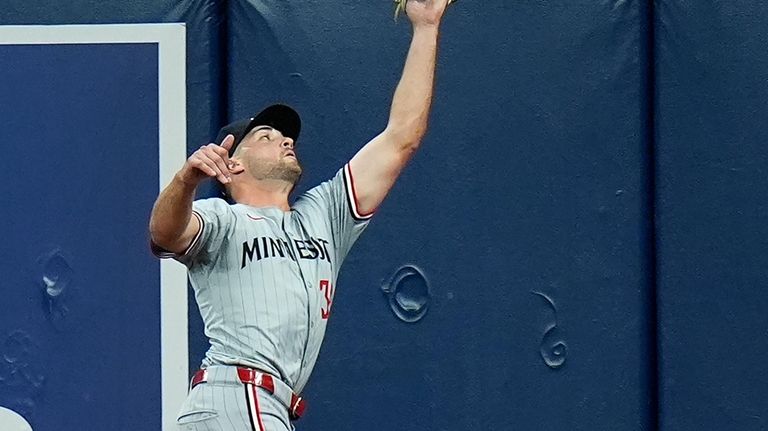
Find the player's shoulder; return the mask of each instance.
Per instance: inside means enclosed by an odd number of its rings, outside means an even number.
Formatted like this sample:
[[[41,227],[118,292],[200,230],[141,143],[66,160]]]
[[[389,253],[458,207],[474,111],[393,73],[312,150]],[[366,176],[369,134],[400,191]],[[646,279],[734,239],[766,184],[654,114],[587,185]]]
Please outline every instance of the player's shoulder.
[[[334,184],[338,175],[338,174],[330,178],[324,180],[307,190],[298,195],[291,206],[295,210],[300,210],[304,208],[315,206],[325,206],[329,198],[333,196]]]
[[[217,197],[212,197],[210,198],[206,198],[195,200],[193,203],[193,209],[198,212],[232,213],[233,209],[233,205],[225,200]]]
[[[303,200],[310,200],[327,199],[328,197],[333,195],[336,190],[343,189],[344,181],[344,168],[340,168],[335,174],[299,195],[296,201],[297,203]]]

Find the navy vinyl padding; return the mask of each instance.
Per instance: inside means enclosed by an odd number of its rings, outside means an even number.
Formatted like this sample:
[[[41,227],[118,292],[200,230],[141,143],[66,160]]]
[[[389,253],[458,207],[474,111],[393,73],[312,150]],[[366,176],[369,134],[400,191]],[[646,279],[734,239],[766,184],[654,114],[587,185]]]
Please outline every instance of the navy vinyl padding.
[[[297,426],[307,429],[362,429],[385,423],[391,429],[533,429],[540,430],[649,429],[654,413],[649,390],[652,315],[647,314],[650,287],[648,257],[647,82],[647,9],[636,2],[602,4],[595,2],[460,2],[449,10],[443,28],[434,109],[427,138],[347,260],[339,282],[334,313],[318,365],[306,393],[311,408]],[[229,2],[229,109],[232,119],[245,116],[276,100],[295,104],[305,121],[297,151],[306,168],[302,189],[329,177],[386,125],[389,106],[411,35],[406,17],[394,24],[387,1],[364,7],[356,2],[292,2],[235,0]],[[430,303],[427,313],[418,323],[406,324],[395,317],[380,287],[404,264],[419,267],[430,286],[431,298],[409,298]],[[547,366],[541,354],[542,344],[566,344],[565,363],[554,369]],[[534,291],[550,297],[556,313],[544,298]],[[558,330],[544,334],[556,322]]]
[[[766,429],[768,376],[761,365],[767,350],[766,237],[766,110],[768,103],[768,7],[756,1],[458,1],[444,19],[430,129],[422,145],[343,267],[325,345],[306,393],[310,407],[297,429],[501,430],[635,430]],[[95,1],[5,0],[0,25],[186,22],[187,148],[189,153],[215,137],[220,126],[276,102],[291,103],[305,121],[297,150],[305,170],[299,193],[332,175],[384,126],[411,36],[407,16],[393,22],[391,2],[242,0]],[[108,386],[95,391],[102,374],[90,375],[77,387],[60,368],[77,362],[110,327],[127,342],[107,342],[97,364],[80,361],[86,368],[118,373],[141,361],[142,343],[157,344],[156,339],[133,340],[131,330],[116,323],[132,306],[149,326],[159,322],[151,291],[129,295],[136,284],[153,285],[157,269],[146,249],[122,256],[125,265],[148,268],[146,272],[117,271],[117,263],[92,254],[95,231],[106,237],[107,226],[84,225],[89,216],[115,217],[126,223],[129,239],[111,239],[110,247],[144,248],[146,223],[157,179],[150,175],[128,192],[136,208],[107,200],[97,213],[77,215],[101,196],[85,174],[54,170],[56,158],[74,157],[57,147],[51,152],[24,148],[20,164],[1,157],[4,221],[0,288],[11,292],[0,314],[0,404],[24,413],[37,431],[85,429],[78,416],[101,428],[111,409],[92,415],[93,406],[112,401]],[[124,52],[144,59],[124,66],[113,51],[97,67],[136,68],[114,96],[128,100],[121,108],[148,129],[122,130],[130,144],[154,152],[152,112],[139,109],[155,89],[146,75],[154,58],[141,45]],[[25,98],[6,84],[0,109],[4,113],[3,150],[26,135],[45,98]],[[159,411],[141,384],[122,385],[124,418],[145,407],[140,422],[125,420],[110,429],[157,428]],[[198,367],[207,345],[196,306],[190,296],[190,371]],[[71,294],[55,304],[40,292],[41,273],[67,274]],[[92,87],[72,83],[73,70],[61,65],[61,86],[48,89],[64,99]],[[97,157],[120,156],[127,167],[154,161],[102,150]],[[157,380],[160,364],[155,354],[146,356],[147,378]],[[1,48],[2,66],[21,59],[10,47]],[[410,324],[397,316],[409,307],[423,308]],[[89,160],[89,147],[78,140],[72,147]],[[68,182],[79,187],[69,195],[54,187]],[[36,157],[50,170],[28,172]],[[115,293],[89,290],[106,280]],[[86,123],[76,108],[66,121]],[[126,185],[117,176],[105,182],[118,189]],[[5,68],[6,83],[12,83],[15,69]],[[206,184],[199,195],[212,195],[216,188]],[[57,320],[66,307],[69,319]]]
[[[738,0],[726,2],[665,1],[657,2],[656,18],[657,48],[657,201],[661,391],[660,421],[662,429],[683,431],[709,429],[763,430],[768,428],[768,372],[763,365],[768,352],[768,272],[768,207],[764,201],[768,187],[768,129],[765,124],[768,100],[768,4]]]

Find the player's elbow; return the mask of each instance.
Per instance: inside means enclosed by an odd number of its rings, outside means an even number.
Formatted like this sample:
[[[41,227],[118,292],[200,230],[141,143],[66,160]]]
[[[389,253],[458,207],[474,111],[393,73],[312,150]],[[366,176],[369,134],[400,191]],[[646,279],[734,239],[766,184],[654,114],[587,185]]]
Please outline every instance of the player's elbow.
[[[170,235],[166,234],[163,229],[159,226],[157,221],[153,220],[150,220],[149,229],[149,233],[150,239],[152,243],[165,249],[169,249],[169,245],[171,245],[172,241]]]
[[[168,230],[164,227],[168,224],[165,223],[161,214],[159,214],[157,208],[153,208],[149,221],[149,233],[152,240],[154,242],[166,240],[167,235],[163,234]]]
[[[397,144],[399,151],[410,154],[416,151],[420,145],[423,138],[426,133],[427,127],[426,121],[421,123],[409,124],[390,124],[387,128],[387,132],[393,142]]]
[[[160,219],[160,217],[151,217],[149,224],[149,234],[152,243],[166,250],[174,251],[179,248],[178,244],[179,240],[179,236],[178,232],[174,232],[170,229]]]
[[[175,253],[181,253],[186,247],[181,239],[177,236],[170,235],[164,234],[160,232],[153,233],[150,228],[150,238],[151,242],[154,246],[158,247],[163,250]]]

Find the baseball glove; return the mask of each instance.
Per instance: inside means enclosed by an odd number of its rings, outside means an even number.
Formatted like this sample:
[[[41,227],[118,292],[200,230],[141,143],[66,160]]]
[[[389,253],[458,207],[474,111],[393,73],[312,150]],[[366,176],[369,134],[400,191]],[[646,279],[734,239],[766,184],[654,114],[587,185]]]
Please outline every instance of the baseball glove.
[[[407,0],[394,0],[395,6],[396,4],[394,16],[394,17],[396,21],[400,13],[401,12],[405,13]],[[455,2],[457,0],[449,0],[448,5],[449,5]]]

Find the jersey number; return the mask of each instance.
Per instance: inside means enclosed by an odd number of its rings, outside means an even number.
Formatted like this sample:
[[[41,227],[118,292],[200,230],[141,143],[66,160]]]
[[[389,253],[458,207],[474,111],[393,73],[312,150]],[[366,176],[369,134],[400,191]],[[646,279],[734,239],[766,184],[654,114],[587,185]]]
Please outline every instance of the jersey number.
[[[327,320],[330,314],[332,304],[332,300],[334,293],[334,289],[329,280],[320,280],[320,290],[324,292],[327,308],[321,307],[321,313],[322,319]]]

